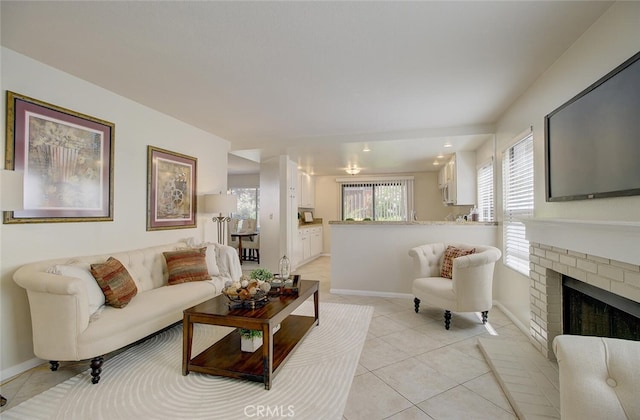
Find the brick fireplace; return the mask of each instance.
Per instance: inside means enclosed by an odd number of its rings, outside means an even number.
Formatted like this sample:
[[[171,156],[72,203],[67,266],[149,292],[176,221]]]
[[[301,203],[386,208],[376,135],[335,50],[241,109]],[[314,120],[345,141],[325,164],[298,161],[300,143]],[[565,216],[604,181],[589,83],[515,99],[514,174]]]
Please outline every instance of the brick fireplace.
[[[566,275],[617,295],[640,303],[640,223],[632,222],[602,222],[549,219],[530,219],[525,222],[530,243],[530,304],[531,310],[530,333],[533,343],[543,355],[551,360],[555,359],[552,347],[553,337],[562,334],[562,275]]]

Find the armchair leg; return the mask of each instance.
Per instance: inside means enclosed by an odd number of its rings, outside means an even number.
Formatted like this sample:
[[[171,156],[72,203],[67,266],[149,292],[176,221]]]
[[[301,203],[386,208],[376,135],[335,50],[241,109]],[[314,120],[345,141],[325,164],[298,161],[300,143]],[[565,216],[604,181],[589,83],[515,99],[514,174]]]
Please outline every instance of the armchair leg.
[[[419,309],[420,301],[421,300],[416,297],[414,299],[414,308],[416,313],[418,313]]]
[[[57,371],[59,367],[59,362],[57,361],[50,361],[50,370],[53,371]]]
[[[450,311],[449,310],[445,310],[444,318],[445,320],[445,329],[448,330],[450,329],[451,317],[452,316]]]
[[[91,379],[92,384],[96,384],[99,382],[102,369],[101,368],[104,360],[102,356],[100,356],[92,359],[90,364],[92,380]]]
[[[488,317],[488,311],[483,311],[482,314],[482,323],[485,324],[487,323]]]

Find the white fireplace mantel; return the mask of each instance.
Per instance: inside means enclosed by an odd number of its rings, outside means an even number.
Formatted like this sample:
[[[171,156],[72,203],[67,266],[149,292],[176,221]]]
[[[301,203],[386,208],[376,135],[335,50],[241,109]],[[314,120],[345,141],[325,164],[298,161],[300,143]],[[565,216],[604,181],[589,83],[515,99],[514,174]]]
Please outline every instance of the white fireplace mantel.
[[[595,256],[611,259],[636,265],[640,265],[640,222],[614,221],[598,221],[543,218],[527,218],[522,220],[526,227],[526,236],[529,242],[534,242],[571,250]]]

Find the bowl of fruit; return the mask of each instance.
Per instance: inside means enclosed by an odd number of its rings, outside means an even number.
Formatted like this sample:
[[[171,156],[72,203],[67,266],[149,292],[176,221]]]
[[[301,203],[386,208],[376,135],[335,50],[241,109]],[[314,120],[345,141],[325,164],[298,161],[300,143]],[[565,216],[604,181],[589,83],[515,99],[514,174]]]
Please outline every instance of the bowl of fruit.
[[[222,292],[229,300],[229,304],[231,308],[247,308],[254,309],[263,305],[268,302],[268,293],[272,286],[268,282],[256,279],[251,279],[243,275],[239,281],[227,281]]]

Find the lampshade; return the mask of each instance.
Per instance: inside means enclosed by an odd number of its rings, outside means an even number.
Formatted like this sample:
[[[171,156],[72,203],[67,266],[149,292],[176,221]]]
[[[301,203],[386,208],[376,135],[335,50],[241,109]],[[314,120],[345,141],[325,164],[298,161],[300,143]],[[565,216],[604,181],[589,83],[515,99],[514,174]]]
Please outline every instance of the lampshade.
[[[0,194],[1,198],[0,200],[1,210],[9,211],[16,210],[22,210],[24,207],[24,171],[2,170],[0,172]]]
[[[209,194],[204,196],[204,209],[205,213],[214,213],[229,214],[237,211],[237,195],[219,194]]]

